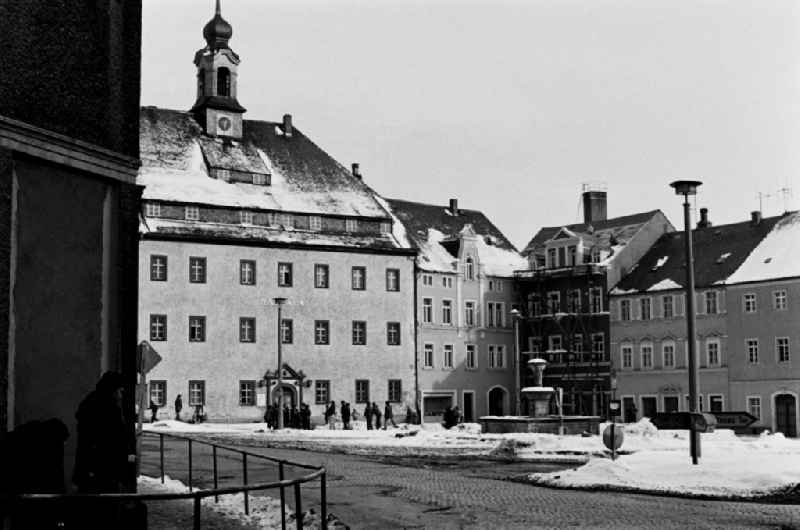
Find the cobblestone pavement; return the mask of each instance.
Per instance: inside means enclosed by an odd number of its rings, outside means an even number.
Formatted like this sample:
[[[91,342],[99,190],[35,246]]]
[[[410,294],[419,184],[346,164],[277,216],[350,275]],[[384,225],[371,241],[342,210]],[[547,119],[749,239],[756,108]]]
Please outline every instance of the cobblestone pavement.
[[[529,464],[507,464],[469,459],[455,464],[439,465],[419,459],[406,461],[282,449],[248,448],[248,451],[308,464],[324,464],[328,471],[328,491],[329,511],[354,528],[552,528],[575,527],[612,528],[800,528],[800,506],[755,503],[710,501],[618,493],[559,490],[533,486],[500,479],[535,469]],[[167,473],[183,480],[179,471],[171,471],[171,467],[185,467],[185,452],[178,449],[167,453]],[[319,486],[303,487],[303,508],[311,507],[319,502]],[[275,479],[271,471],[251,472],[250,482]],[[219,465],[229,476],[240,468],[239,461],[233,460]],[[145,458],[151,462],[158,462],[157,446],[151,446]]]

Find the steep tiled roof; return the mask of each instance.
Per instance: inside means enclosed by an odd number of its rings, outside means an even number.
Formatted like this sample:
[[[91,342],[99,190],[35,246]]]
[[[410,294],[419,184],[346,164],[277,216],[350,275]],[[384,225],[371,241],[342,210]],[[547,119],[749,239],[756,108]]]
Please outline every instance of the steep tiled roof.
[[[592,223],[579,223],[558,227],[545,227],[539,230],[529,242],[521,254],[526,255],[539,248],[559,232],[560,228],[566,228],[571,231],[581,234],[588,234],[590,230],[594,231],[593,235],[601,246],[611,246],[611,238],[621,243],[629,240],[639,229],[644,224],[653,218],[660,210],[651,211],[617,217]]]
[[[746,222],[716,226],[693,230],[694,266],[696,287],[703,287],[724,283],[742,264],[781,218],[777,216],[763,219],[757,224]],[[639,261],[635,268],[618,283],[614,292],[619,293],[680,288],[685,286],[685,248],[684,233],[681,231],[664,234]]]
[[[190,113],[144,106],[140,116],[141,166],[138,183],[145,185],[144,199],[196,203],[232,207],[242,207],[303,213],[388,218],[388,214],[375,199],[372,190],[303,134],[296,126],[291,136],[285,135],[281,123],[244,120],[242,140],[224,146],[222,140],[203,136],[201,129]],[[264,186],[219,180],[209,177],[208,164],[215,168],[236,170],[248,173],[268,172],[272,185]]]
[[[526,268],[526,262],[519,254],[515,247],[481,211],[468,209],[458,209],[458,215],[453,215],[447,206],[429,204],[393,199],[385,200],[393,214],[405,227],[405,235],[414,246],[419,249],[420,265],[422,269],[446,272],[455,272],[454,261],[458,251],[456,242],[467,225],[471,226],[477,237],[478,257],[487,274],[498,275],[511,275],[514,270]]]

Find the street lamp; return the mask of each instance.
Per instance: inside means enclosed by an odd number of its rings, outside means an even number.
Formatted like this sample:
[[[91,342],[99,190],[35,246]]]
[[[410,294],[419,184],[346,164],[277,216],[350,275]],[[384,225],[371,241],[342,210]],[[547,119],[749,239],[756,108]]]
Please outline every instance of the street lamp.
[[[695,284],[690,205],[688,196],[697,194],[697,188],[703,183],[699,181],[678,180],[673,182],[669,185],[675,189],[676,194],[684,196],[684,220],[686,271],[686,307],[689,383],[689,413],[693,414],[698,412],[698,389],[699,369],[695,341]],[[699,433],[695,428],[693,419],[689,422],[690,440],[690,451],[693,465],[697,465],[701,450]]]
[[[521,318],[521,313],[516,307],[510,311],[513,320],[514,332],[515,380],[515,416],[521,416],[520,377],[520,355],[519,332],[519,321]]]
[[[278,360],[277,377],[277,383],[276,390],[278,394],[278,429],[283,429],[284,425],[283,409],[282,366],[282,305],[288,300],[283,297],[273,297],[273,303],[277,305],[278,311],[277,356]]]

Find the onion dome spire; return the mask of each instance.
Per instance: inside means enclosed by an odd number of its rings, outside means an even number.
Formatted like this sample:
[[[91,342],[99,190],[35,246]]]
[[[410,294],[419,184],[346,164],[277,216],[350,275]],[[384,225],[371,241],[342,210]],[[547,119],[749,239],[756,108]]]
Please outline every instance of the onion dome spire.
[[[216,0],[216,9],[214,17],[206,24],[203,30],[203,36],[207,43],[210,49],[221,49],[228,48],[228,41],[231,37],[233,32],[230,24],[221,17],[221,0]]]

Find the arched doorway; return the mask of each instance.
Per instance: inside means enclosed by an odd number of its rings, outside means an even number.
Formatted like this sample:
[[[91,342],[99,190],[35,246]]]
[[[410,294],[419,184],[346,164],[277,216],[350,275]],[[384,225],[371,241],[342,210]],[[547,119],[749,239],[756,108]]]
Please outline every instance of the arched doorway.
[[[775,430],[782,433],[788,437],[797,437],[797,425],[796,421],[797,407],[797,401],[795,396],[790,394],[777,394],[774,399],[775,421]]]
[[[297,395],[294,386],[286,384],[282,385],[283,400],[283,404],[291,409],[297,405]],[[277,386],[273,391],[272,402],[277,404],[278,396]]]
[[[506,396],[506,392],[503,388],[495,387],[490,390],[488,394],[488,407],[490,416],[500,416],[504,415],[504,407]]]

